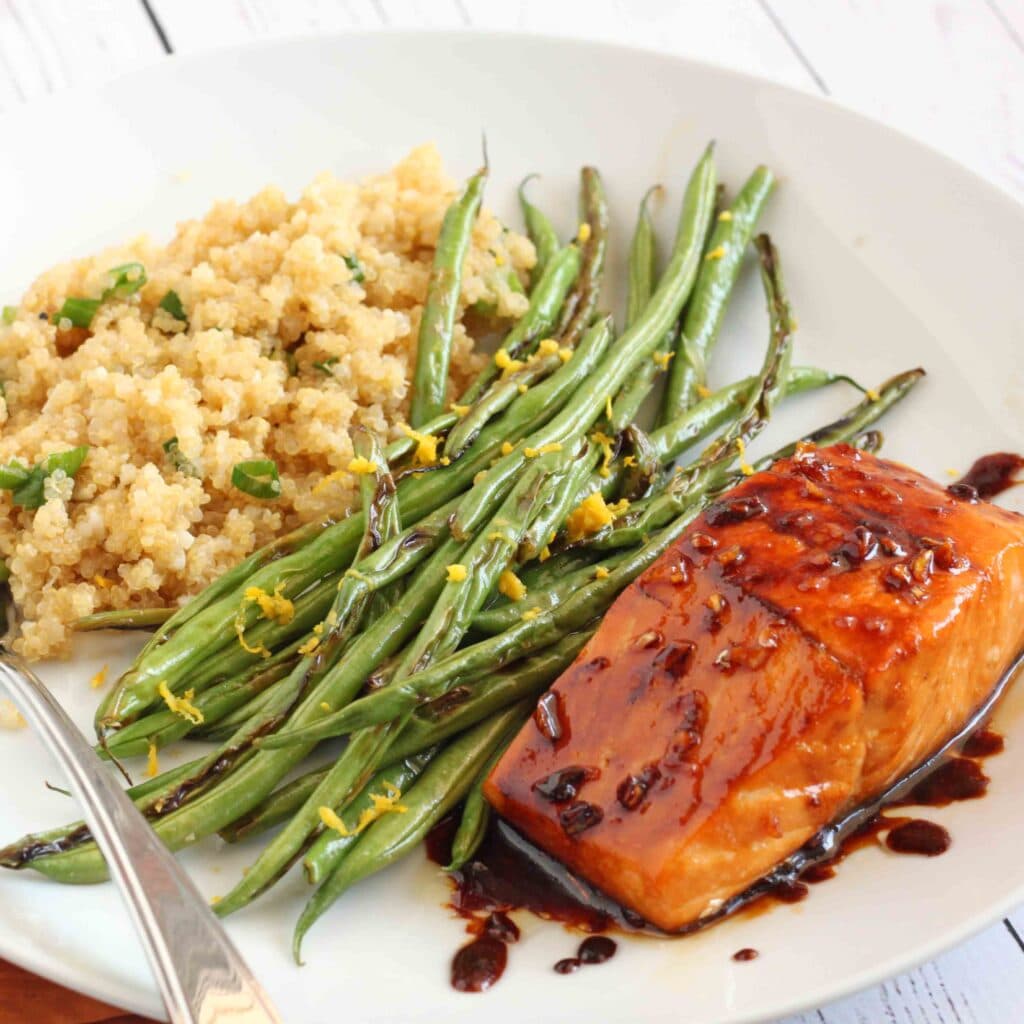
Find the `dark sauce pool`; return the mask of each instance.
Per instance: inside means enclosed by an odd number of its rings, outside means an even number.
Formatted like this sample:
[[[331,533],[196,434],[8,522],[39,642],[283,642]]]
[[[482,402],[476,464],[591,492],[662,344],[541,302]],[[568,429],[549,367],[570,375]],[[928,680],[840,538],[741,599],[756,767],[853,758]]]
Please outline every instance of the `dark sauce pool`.
[[[583,881],[499,819],[493,819],[474,858],[461,869],[448,875],[453,891],[449,905],[465,922],[471,940],[456,952],[452,962],[451,983],[460,992],[484,992],[499,980],[508,964],[508,947],[518,940],[520,931],[508,913],[522,909],[587,935],[575,953],[552,965],[555,972],[570,975],[587,966],[605,962],[616,953],[616,942],[604,932],[666,934]],[[810,886],[835,877],[838,865],[858,848],[878,844],[880,837],[892,853],[932,857],[947,851],[952,841],[947,830],[931,821],[886,813],[906,805],[939,807],[984,796],[989,781],[977,760],[1003,751],[1003,737],[983,726],[964,740],[960,751],[937,762],[901,796],[887,801],[843,833],[829,857],[817,857],[789,877],[763,880],[746,893],[727,912],[757,915],[781,903],[794,904],[807,898]],[[429,858],[440,866],[448,863],[459,818],[450,814],[429,834],[426,845]],[[741,962],[757,958],[757,950],[741,949],[732,958]]]
[[[1018,483],[1024,482],[1018,475],[1024,467],[1024,456],[1013,453],[1000,452],[984,456],[976,460],[967,473],[949,488],[950,492],[956,496],[989,500]]]

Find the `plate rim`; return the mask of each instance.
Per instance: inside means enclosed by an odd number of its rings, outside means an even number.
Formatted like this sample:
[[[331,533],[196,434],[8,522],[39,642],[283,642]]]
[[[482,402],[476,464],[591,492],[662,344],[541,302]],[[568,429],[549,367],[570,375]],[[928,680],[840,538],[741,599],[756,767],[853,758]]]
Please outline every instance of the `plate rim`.
[[[223,44],[187,53],[170,53],[150,63],[134,66],[106,79],[75,86],[74,82],[0,113],[0,129],[25,118],[37,117],[41,111],[92,98],[102,102],[108,91],[117,90],[132,82],[152,89],[149,79],[172,78],[184,68],[210,63],[236,54],[315,45],[328,47],[339,42],[364,39],[404,46],[425,39],[436,45],[446,39],[534,45],[640,56],[669,64],[688,66],[702,74],[731,78],[750,88],[768,89],[815,109],[850,118],[945,165],[945,170],[982,189],[1004,206],[1008,236],[1024,236],[1024,201],[1013,195],[1005,185],[989,178],[928,141],[838,99],[707,58],[667,52],[645,44],[617,42],[587,34],[574,35],[508,29],[380,27],[291,32],[276,36]],[[758,1024],[836,1002],[929,961],[978,934],[1024,900],[1024,877],[999,899],[901,956],[889,959],[884,965],[864,968],[835,985],[825,982],[778,1005],[768,1017],[758,1012],[730,1018],[734,1024]],[[0,938],[0,955],[16,966],[99,1001],[160,1020],[167,1019],[155,985],[147,996],[131,988],[115,995],[121,983],[114,979],[95,976],[56,957],[47,957],[33,947],[5,949]]]

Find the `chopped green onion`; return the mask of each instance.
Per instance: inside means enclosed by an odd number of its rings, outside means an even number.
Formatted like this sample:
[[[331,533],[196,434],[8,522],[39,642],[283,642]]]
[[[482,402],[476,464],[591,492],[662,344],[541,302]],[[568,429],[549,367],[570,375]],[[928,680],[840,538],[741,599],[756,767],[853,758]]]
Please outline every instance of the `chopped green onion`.
[[[10,577],[11,573],[9,568],[4,561],[0,560],[0,583],[5,583]]]
[[[179,446],[178,438],[175,436],[163,443],[162,447],[174,469],[185,475],[199,479],[202,475],[197,465],[182,452]]]
[[[128,297],[138,292],[149,281],[144,265],[138,262],[131,262],[113,268],[107,272],[113,279],[112,285],[106,289],[101,297],[101,301],[113,297]]]
[[[6,465],[0,466],[0,489],[13,490],[25,483],[28,479],[31,471],[28,467],[17,461],[14,461]]]
[[[138,262],[131,262],[110,269],[108,273],[113,279],[112,284],[104,290],[99,299],[90,299],[78,297],[67,297],[60,309],[55,315],[55,321],[59,326],[61,319],[68,319],[74,327],[89,328],[102,302],[112,297],[127,297],[134,294],[145,285],[148,279],[144,266]]]
[[[231,481],[236,488],[251,496],[262,499],[277,499],[281,493],[281,486],[277,466],[273,460],[252,460],[239,463],[233,467]]]
[[[48,476],[58,469],[63,471],[69,476],[74,476],[83,464],[89,452],[89,447],[82,445],[66,451],[49,455],[41,465]]]
[[[187,322],[187,317],[179,295],[173,290],[169,290],[159,302],[159,308],[165,311],[178,321]]]
[[[359,284],[365,282],[365,271],[358,257],[354,254],[350,254],[343,257],[345,263],[351,273],[352,280]]]
[[[289,349],[284,351],[284,360],[290,376],[296,376],[298,373],[298,363],[297,358],[293,350]]]
[[[339,357],[333,356],[323,361],[316,361],[312,363],[313,367],[326,375],[332,376],[331,367],[339,362]]]
[[[5,305],[2,310],[2,324],[9,325],[15,321],[18,311],[17,307],[13,306]]]
[[[29,509],[39,508],[45,503],[44,484],[47,478],[57,473],[73,478],[85,460],[89,450],[89,446],[80,446],[63,452],[51,454],[35,466],[30,469],[19,462],[13,462],[0,467],[0,488],[11,491],[12,502],[18,506]]]
[[[68,297],[56,314],[53,322],[60,326],[61,321],[68,320],[74,327],[89,328],[102,300]]]

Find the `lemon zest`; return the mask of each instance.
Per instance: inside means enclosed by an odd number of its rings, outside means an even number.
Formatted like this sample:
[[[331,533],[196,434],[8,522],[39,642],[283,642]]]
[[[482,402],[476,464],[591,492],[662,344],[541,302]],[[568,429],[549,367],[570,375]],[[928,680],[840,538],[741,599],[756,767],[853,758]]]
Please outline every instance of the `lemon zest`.
[[[446,567],[448,582],[462,582],[466,580],[468,575],[466,566],[462,564],[457,563],[451,564]]]
[[[427,466],[434,465],[437,461],[437,447],[441,441],[439,437],[417,431],[407,424],[401,424],[400,428],[407,437],[417,443],[413,459],[415,465]]]
[[[170,689],[164,679],[158,686],[158,693],[170,711],[196,725],[202,724],[205,719],[202,711],[192,703],[195,693],[194,688],[187,689],[181,697],[177,697]]]
[[[526,394],[528,390],[528,386],[524,383],[520,383],[517,388],[519,394]]]
[[[146,776],[150,778],[155,777],[159,773],[158,750],[157,746],[154,742],[150,742],[148,746]]]
[[[733,213],[728,210],[722,210],[719,215],[717,219],[722,222],[731,222],[733,219]]]
[[[553,442],[541,446],[537,448],[528,447],[524,448],[524,456],[527,458],[533,458],[548,454],[562,451],[563,446],[559,443]]]
[[[524,367],[524,362],[513,358],[504,347],[497,349],[494,358],[495,365],[502,370],[502,377],[504,378]]]
[[[558,350],[558,356],[563,364],[567,363],[572,358],[573,350],[567,346],[561,346]]]
[[[361,456],[358,456],[351,459],[347,467],[349,472],[361,475],[368,475],[376,472],[378,468],[377,462]]]
[[[319,646],[324,629],[326,623],[322,622],[315,625],[312,630],[312,636],[297,649],[297,653],[303,656],[310,654]]]
[[[560,350],[558,342],[554,339],[550,338],[546,338],[539,343],[538,352],[542,354],[551,355],[558,354]]]
[[[609,507],[599,490],[585,498],[567,517],[566,524],[569,540],[574,542],[588,535],[595,533],[612,524],[617,516],[628,507],[628,500]]]
[[[711,396],[712,392],[709,388],[703,385],[698,385],[696,389],[699,397],[702,399],[705,399]]]
[[[97,689],[103,686],[106,682],[108,671],[108,665],[104,665],[90,680],[90,684],[93,689]]]
[[[607,567],[599,566],[595,568],[594,575],[595,579],[602,579],[606,578],[611,574]]]
[[[590,224],[586,222],[582,222],[579,226],[577,234],[578,241],[585,243],[590,239],[592,232]]]
[[[513,444],[506,440],[502,444],[500,451],[503,456],[510,455],[513,451],[515,447]]]
[[[666,352],[655,352],[652,356],[653,361],[660,370],[667,371],[670,361],[675,357],[675,352],[668,351]]]
[[[244,636],[245,628],[244,620],[240,616],[235,619],[234,626],[237,638],[240,645],[246,652],[266,658],[271,657],[271,653],[265,646],[261,645],[252,646],[246,641]]]
[[[269,594],[262,588],[253,586],[245,589],[244,594],[244,601],[258,604],[262,618],[274,621],[283,626],[289,624],[294,617],[295,611],[293,603],[281,593],[285,584],[283,580],[276,585],[273,594]]]
[[[637,463],[636,457],[632,455],[628,455],[623,458],[622,462],[624,467],[629,468],[635,467]]]
[[[460,417],[464,417],[470,411],[471,405],[462,405],[455,403],[451,403],[450,410]]]
[[[321,710],[327,713],[331,713],[333,709],[329,703],[325,701],[322,701],[319,706]]]
[[[343,837],[348,837],[360,834],[374,822],[388,813],[406,813],[409,808],[398,802],[402,795],[399,788],[391,783],[383,781],[384,793],[371,793],[370,796],[373,806],[365,808],[361,811],[355,828],[350,830],[343,821],[331,808],[322,805],[319,809],[320,821]]]
[[[710,261],[714,261],[722,259],[726,253],[726,245],[720,245],[706,253],[705,260]]]
[[[606,478],[610,476],[610,465],[614,456],[613,443],[614,445],[614,439],[600,431],[595,431],[591,436],[591,440],[596,444],[600,446],[602,453],[602,463],[598,471],[601,477]]]
[[[739,461],[739,467],[742,473],[746,476],[754,475],[755,469],[745,460],[746,445],[742,438],[736,438],[736,444]]]
[[[525,585],[512,570],[506,569],[501,574],[499,578],[498,587],[499,592],[513,601],[521,600],[527,593],[527,589]]]
[[[545,545],[541,550],[538,557],[538,562],[543,562],[547,560],[551,557],[551,553],[549,545]]]
[[[868,388],[865,392],[866,397],[872,402],[876,402],[880,400],[880,395],[878,391],[872,388]]]
[[[542,614],[542,609],[539,607],[534,607],[522,613],[521,618],[522,621],[532,621]]]

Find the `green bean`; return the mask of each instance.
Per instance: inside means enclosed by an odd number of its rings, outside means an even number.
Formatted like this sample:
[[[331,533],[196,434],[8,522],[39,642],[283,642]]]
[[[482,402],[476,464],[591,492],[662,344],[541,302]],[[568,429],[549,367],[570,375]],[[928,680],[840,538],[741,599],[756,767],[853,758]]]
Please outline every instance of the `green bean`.
[[[326,828],[320,833],[318,840],[322,845],[319,857],[311,861],[307,859],[304,864],[307,881],[313,885],[318,885],[326,879],[325,867],[332,868],[342,860],[363,834],[357,827],[363,812],[374,807],[374,795],[384,795],[388,786],[392,786],[402,794],[413,784],[437,753],[436,749],[427,751],[407,760],[399,761],[376,773],[340,815],[348,834],[344,835],[334,829]]]
[[[327,773],[328,767],[321,767],[310,771],[276,789],[258,805],[244,815],[218,831],[219,838],[229,843],[237,843],[268,830],[289,819],[304,803]]]
[[[470,625],[473,616],[497,584],[500,576],[511,562],[524,530],[565,477],[570,453],[559,451],[539,456],[499,508],[484,531],[470,543],[461,561],[462,575],[449,579],[419,632],[404,653],[393,682],[383,689],[390,690],[405,676],[454,650]],[[341,811],[374,772],[405,723],[405,718],[351,734],[347,747],[318,788],[280,834],[266,848],[246,875],[217,905],[217,914],[227,915],[241,908],[275,882],[321,825],[318,808],[324,805]],[[281,731],[287,733],[294,727],[289,722]]]
[[[11,869],[19,869],[29,864],[37,858],[58,853],[88,840],[90,835],[88,827],[84,821],[76,821],[59,828],[27,835],[0,850],[0,866]],[[141,808],[171,789],[193,772],[201,759],[196,759],[128,788],[125,793]]]
[[[714,167],[710,146],[687,185],[673,254],[660,283],[641,318],[623,334],[618,343],[560,412],[530,437],[526,445],[535,448],[563,441],[586,430],[604,410],[607,400],[616,393],[639,363],[650,355],[658,341],[675,319],[693,284],[699,260],[700,246],[713,204],[714,190]],[[460,538],[467,535],[473,522],[522,466],[522,452],[514,452],[499,461],[480,484],[476,485],[460,506],[451,526],[453,536]],[[587,333],[610,327],[602,320]]]
[[[609,427],[613,433],[617,433],[634,420],[651,391],[659,375],[664,372],[664,361],[674,349],[674,341],[678,331],[678,323],[671,328],[664,342],[653,352],[650,360],[642,362],[614,399]]]
[[[600,294],[607,248],[609,213],[601,177],[594,167],[584,167],[581,171],[580,196],[580,228],[577,236],[582,248],[582,263],[580,273],[574,288],[566,298],[556,333],[561,344],[573,348],[590,325],[596,312]]]
[[[353,435],[353,445],[356,456],[364,458],[376,468],[372,473],[362,473],[359,479],[362,514],[364,518],[364,536],[355,558],[355,565],[386,542],[393,540],[403,531],[395,484],[377,438],[360,426]],[[379,617],[401,592],[403,582],[399,579],[391,583],[386,594],[379,588],[371,596],[367,612],[372,619]]]
[[[798,444],[803,443],[825,446],[846,442],[851,443],[895,404],[902,400],[926,373],[922,368],[915,368],[896,375],[886,381],[862,401],[837,420],[812,432],[797,442],[792,443],[757,461],[754,465],[756,471],[766,470],[777,460],[791,456],[796,450]],[[879,439],[867,437],[867,451],[880,444]]]
[[[717,336],[741,266],[746,247],[774,184],[774,177],[768,168],[760,166],[753,173],[738,194],[731,210],[720,214],[708,242],[708,248],[691,301],[687,308],[675,357],[669,368],[669,376],[662,405],[661,422],[667,422],[686,410],[692,403],[699,387],[706,383],[706,363]]]
[[[593,633],[591,629],[566,636],[557,643],[535,655],[496,673],[487,672],[465,686],[465,692],[454,702],[451,694],[441,698],[445,708],[435,710],[434,705],[427,704],[415,714],[397,738],[390,752],[395,761],[426,751],[518,700],[539,694],[568,667]],[[251,827],[242,819],[221,832],[222,837],[230,841],[242,838],[236,830],[244,830],[244,835],[253,834],[287,819],[301,806],[330,770],[325,767],[310,772],[272,794],[252,815]],[[329,836],[324,832],[312,845],[305,858],[307,869],[315,877],[326,875],[337,862]]]
[[[628,284],[625,326],[631,326],[640,316],[653,291],[656,274],[656,251],[654,227],[647,207],[651,194],[662,189],[655,185],[646,193],[641,202],[638,217],[631,244],[628,268]],[[671,329],[664,351],[655,352],[650,361],[644,361],[637,368],[632,377],[615,396],[612,415],[608,424],[609,431],[617,434],[632,422],[650,391],[661,368],[660,361],[668,358],[666,353],[673,350],[672,335],[678,328],[678,322]]]
[[[187,678],[169,681],[169,689],[180,694],[186,687],[202,693],[211,687],[246,674],[271,668],[280,660],[289,658],[310,631],[329,610],[340,577],[332,572],[294,600],[294,618],[284,627],[275,620],[261,620],[245,633],[246,642],[253,650],[279,648],[267,658],[247,650],[237,643],[218,651],[197,667]],[[132,756],[121,745],[148,734],[149,727],[141,724],[162,711],[162,699],[153,711],[109,736],[105,745],[112,752],[123,751],[123,756]],[[103,743],[98,748],[102,757]]]
[[[302,642],[300,638],[266,662],[253,664],[240,676],[220,682],[192,699],[191,703],[202,717],[202,724],[207,727],[226,720],[229,714],[239,709],[250,708],[254,700],[291,672],[298,657],[296,651]],[[115,734],[106,747],[98,746],[97,753],[102,757],[125,757],[146,755],[151,747],[161,749],[178,739],[202,728],[176,712],[166,709],[143,717]]]
[[[444,412],[449,379],[450,355],[456,317],[460,300],[463,265],[469,249],[473,225],[479,210],[488,170],[484,167],[470,178],[462,195],[450,205],[443,219],[420,322],[410,415],[411,425],[418,427]]]
[[[529,713],[529,704],[523,701],[485,721],[457,739],[434,759],[404,798],[405,814],[385,814],[370,826],[307,904],[296,926],[293,949],[296,961],[301,963],[300,951],[303,937],[315,920],[354,882],[391,864],[419,843],[434,824],[462,799],[474,776],[495,746],[511,732],[518,729]]]
[[[512,358],[521,358],[531,354],[552,329],[580,272],[581,256],[578,248],[573,244],[563,248],[550,257],[539,281],[531,290],[529,309],[504,339],[501,346]],[[492,359],[459,401],[464,404],[473,404],[500,374],[500,369]]]
[[[407,710],[434,699],[483,670],[492,671],[555,642],[568,631],[583,628],[590,620],[602,614],[617,594],[659,557],[707,504],[707,494],[702,492],[694,495],[689,505],[669,524],[651,536],[645,544],[628,552],[620,563],[606,576],[596,578],[582,586],[566,601],[527,620],[522,620],[501,633],[466,647],[408,678],[360,699],[358,712],[362,721],[390,721]],[[276,737],[271,742],[282,742]]]
[[[536,262],[530,273],[530,287],[531,293],[541,278],[546,267],[560,247],[558,236],[553,226],[544,213],[527,200],[524,187],[535,175],[530,175],[521,182],[518,191],[518,195],[524,221],[528,235],[536,250]]]
[[[458,459],[479,434],[483,427],[511,404],[521,392],[520,388],[527,388],[533,384],[548,377],[562,365],[558,354],[538,357],[533,362],[527,362],[521,369],[495,381],[451,430],[446,440],[444,451],[446,456],[452,459]]]
[[[602,451],[594,444],[582,446],[580,454],[576,456],[570,466],[563,486],[554,494],[546,507],[542,509],[524,533],[517,552],[517,560],[522,563],[537,557],[548,544],[578,501],[577,494],[594,469]]]
[[[609,571],[626,558],[625,552],[618,550],[595,564],[588,564],[565,574],[545,586],[529,587],[527,599],[517,603],[509,602],[478,612],[473,621],[473,630],[492,636],[503,632],[522,620],[523,611],[536,608],[545,611],[556,608],[567,600],[577,590],[595,577],[595,571],[600,567]],[[325,720],[319,725],[327,725]]]
[[[596,557],[591,551],[568,549],[549,554],[544,559],[526,564],[519,572],[520,578],[529,590],[542,590],[578,569],[593,565]],[[488,607],[498,607],[497,603],[493,602]]]
[[[415,437],[406,434],[389,443],[385,449],[385,458],[389,466],[394,467],[408,456],[416,449],[418,442]],[[456,412],[452,411],[444,413],[423,425],[418,432],[427,435],[444,436],[460,418]]]
[[[72,629],[78,632],[85,632],[109,629],[125,630],[136,629],[147,629],[165,624],[177,609],[166,608],[129,608],[108,610],[81,617],[72,623]]]
[[[605,533],[588,541],[596,547],[603,548],[637,544],[651,531],[669,522],[689,508],[695,494],[705,493],[714,486],[716,471],[734,461],[746,445],[764,429],[778,400],[785,394],[792,346],[792,319],[785,295],[777,253],[767,236],[763,235],[755,239],[762,266],[762,277],[770,319],[770,340],[760,373],[734,423],[705,449],[695,464],[675,476],[664,490],[649,502],[633,506]]]
[[[653,293],[656,274],[656,241],[653,223],[648,210],[648,203],[652,194],[661,190],[661,186],[653,186],[644,196],[640,204],[637,221],[631,243],[628,266],[628,285],[625,324],[629,327],[638,320]]]
[[[708,436],[738,414],[757,382],[757,377],[751,376],[722,388],[695,404],[685,413],[651,432],[650,438],[659,459],[663,464],[673,461],[694,443]],[[845,381],[862,390],[852,378],[811,367],[799,366],[790,369],[786,384],[786,396],[826,386],[839,381]]]
[[[196,728],[187,734],[184,738],[217,744],[224,744],[246,725],[252,725],[257,719],[262,722],[265,713],[279,698],[281,692],[288,688],[288,681],[286,676],[247,703],[236,709],[223,720]]]
[[[508,748],[516,733],[510,730],[496,745],[493,751],[473,781],[464,801],[459,824],[452,842],[450,863],[446,866],[445,871],[455,871],[462,867],[476,852],[485,836],[490,819],[490,808],[483,794],[483,784],[497,763]]]
[[[352,640],[343,658],[334,662],[314,683],[312,669],[318,666],[320,651],[306,657],[288,681],[295,684],[287,705],[273,709],[283,715],[297,698],[302,700],[288,718],[288,727],[300,728],[325,715],[321,705],[341,706],[353,698],[369,674],[388,657],[399,651],[435,602],[444,585],[444,566],[456,560],[463,546],[449,539],[433,554],[396,606]],[[199,763],[204,776],[226,761],[225,769],[233,767],[213,788],[180,805],[172,803],[172,810],[153,824],[155,829],[171,850],[184,847],[220,829],[258,805],[293,767],[311,751],[311,745],[300,745],[284,750],[251,751],[251,743],[259,731],[270,729],[269,718],[262,724],[254,723]],[[89,843],[66,853],[38,858],[31,866],[55,880],[77,884],[101,881],[107,876],[104,862],[94,844]],[[240,754],[246,754],[245,763],[237,764]]]

